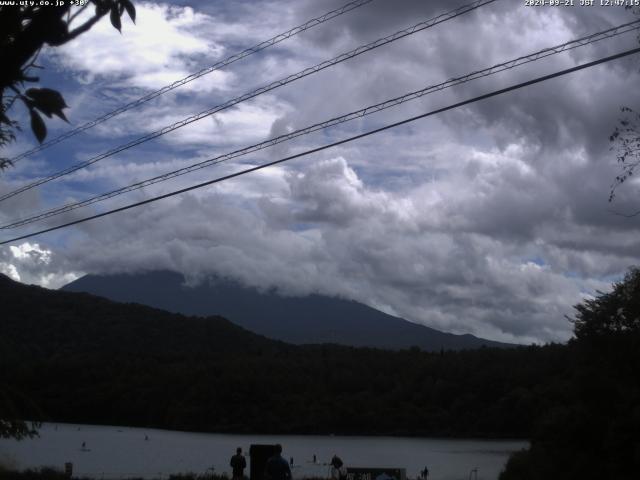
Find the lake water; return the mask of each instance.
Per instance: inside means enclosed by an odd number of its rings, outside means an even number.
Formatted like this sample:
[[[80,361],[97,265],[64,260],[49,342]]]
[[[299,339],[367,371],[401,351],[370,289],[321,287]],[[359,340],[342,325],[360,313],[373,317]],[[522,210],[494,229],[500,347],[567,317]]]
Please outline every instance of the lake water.
[[[136,476],[146,478],[164,478],[170,474],[187,472],[204,473],[213,468],[216,473],[230,472],[229,459],[240,446],[247,457],[250,444],[282,444],[285,458],[294,457],[293,477],[298,478],[313,476],[328,477],[328,467],[324,465],[334,454],[338,454],[348,467],[387,467],[406,468],[407,476],[414,479],[426,464],[430,471],[429,480],[468,480],[472,469],[477,469],[477,480],[496,480],[510,453],[526,447],[528,442],[515,440],[510,441],[461,440],[422,438],[265,435],[206,434],[123,427],[61,424],[45,424],[41,429],[39,438],[20,441],[0,439],[0,463],[21,469],[48,466],[62,469],[65,462],[73,462],[73,475],[110,479]],[[313,465],[312,458],[315,453],[318,463]]]

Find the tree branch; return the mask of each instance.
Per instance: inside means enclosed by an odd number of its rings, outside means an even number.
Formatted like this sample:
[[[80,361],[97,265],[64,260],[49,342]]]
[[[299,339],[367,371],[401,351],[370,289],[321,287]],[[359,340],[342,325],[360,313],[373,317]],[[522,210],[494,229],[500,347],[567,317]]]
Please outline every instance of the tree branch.
[[[77,28],[70,32],[68,34],[65,38],[65,41],[62,43],[65,43],[73,39],[79,35],[91,29],[93,25],[99,21],[106,13],[99,14],[95,14],[93,17]]]
[[[640,210],[630,214],[626,214],[609,209],[606,211],[615,215],[620,216],[627,218],[632,218],[637,216],[640,215]]]
[[[80,14],[88,7],[90,3],[88,2],[81,7],[72,15],[69,18],[67,22],[67,25],[70,26],[74,19]]]

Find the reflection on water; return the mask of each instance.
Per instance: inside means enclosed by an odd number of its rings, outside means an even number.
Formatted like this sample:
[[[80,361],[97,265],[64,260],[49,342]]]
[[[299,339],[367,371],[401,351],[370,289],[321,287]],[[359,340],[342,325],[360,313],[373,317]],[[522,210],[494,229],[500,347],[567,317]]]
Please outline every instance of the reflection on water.
[[[73,462],[75,476],[88,476],[100,478],[119,478],[128,477],[161,478],[173,473],[214,471],[230,473],[229,460],[239,446],[247,456],[250,444],[283,444],[283,457],[294,459],[293,476],[298,478],[314,476],[327,477],[329,470],[327,463],[334,454],[338,454],[349,467],[393,467],[406,468],[408,477],[415,478],[426,465],[430,470],[429,480],[467,480],[471,469],[478,468],[478,480],[495,480],[511,452],[527,447],[524,441],[499,441],[390,437],[367,437],[205,434],[136,428],[62,424],[45,424],[40,431],[40,438],[18,442],[10,440],[0,440],[0,463],[21,468],[52,466],[62,469],[65,462]],[[314,454],[318,463],[313,463]]]

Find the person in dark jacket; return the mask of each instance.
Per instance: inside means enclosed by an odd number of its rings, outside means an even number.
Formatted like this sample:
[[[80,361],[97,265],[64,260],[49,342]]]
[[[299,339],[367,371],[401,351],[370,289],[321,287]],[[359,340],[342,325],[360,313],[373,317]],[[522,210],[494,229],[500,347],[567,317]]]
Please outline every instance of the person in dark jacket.
[[[282,456],[282,446],[278,443],[276,446],[276,453],[271,457],[267,461],[265,469],[265,480],[292,480],[292,474],[288,463]]]
[[[330,462],[331,468],[331,480],[346,480],[347,476],[347,471],[341,458],[334,454]]]
[[[230,464],[232,468],[232,472],[233,480],[243,480],[244,476],[244,470],[246,467],[246,460],[242,453],[242,448],[238,447],[235,455],[231,457]]]

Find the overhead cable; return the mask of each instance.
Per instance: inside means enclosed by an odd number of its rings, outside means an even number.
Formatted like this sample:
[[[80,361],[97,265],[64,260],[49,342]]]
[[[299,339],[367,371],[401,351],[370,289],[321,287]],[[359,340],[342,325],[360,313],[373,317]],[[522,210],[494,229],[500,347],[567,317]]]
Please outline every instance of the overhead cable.
[[[259,143],[218,156],[160,175],[141,181],[95,196],[85,200],[71,203],[29,216],[5,225],[0,226],[0,229],[10,229],[19,227],[29,224],[99,202],[189,173],[267,148],[319,130],[324,129],[391,108],[435,92],[530,63],[547,57],[618,36],[640,28],[640,19],[599,32],[552,47],[546,48],[531,54],[523,56],[434,85],[393,98],[377,104],[368,106],[362,109],[284,134]]]
[[[18,155],[9,160],[14,163],[26,157],[50,147],[119,115],[122,113],[137,107],[159,96],[231,64],[279,43],[336,17],[369,3],[374,0],[355,0],[339,8],[307,21],[303,24],[275,36],[256,45],[234,54],[212,65],[143,96],[95,119],[79,126]]]
[[[509,92],[565,75],[597,65],[628,56],[640,52],[640,48],[635,48],[623,52],[570,68],[501,89],[419,115],[397,122],[354,136],[277,160],[253,167],[228,175],[214,179],[128,205],[52,227],[6,240],[0,242],[3,245],[82,223],[91,220],[103,217],[184,193],[227,180],[318,152],[350,142],[428,117]]]
[[[0,196],[0,202],[16,195],[77,171],[106,158],[161,136],[192,123],[273,90],[377,48],[472,11],[484,5],[492,3],[498,0],[478,0],[426,21],[420,22],[410,27],[338,56],[252,91],[221,104],[179,121],[93,157],[88,160],[59,171],[47,177],[40,179]]]

